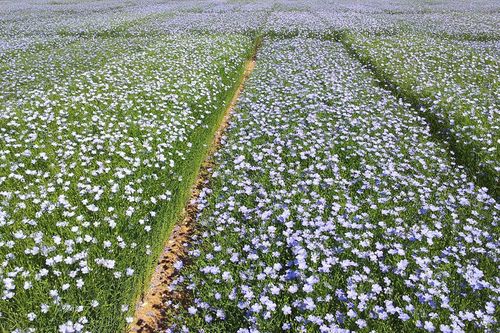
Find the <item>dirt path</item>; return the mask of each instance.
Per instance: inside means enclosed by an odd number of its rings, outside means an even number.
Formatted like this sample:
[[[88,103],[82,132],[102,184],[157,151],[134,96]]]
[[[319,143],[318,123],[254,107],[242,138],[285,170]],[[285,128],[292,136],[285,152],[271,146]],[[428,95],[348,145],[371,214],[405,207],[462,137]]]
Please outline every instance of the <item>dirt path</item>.
[[[139,301],[136,307],[133,321],[129,328],[129,332],[154,332],[161,329],[161,323],[164,318],[165,314],[163,310],[168,288],[174,277],[175,270],[173,264],[184,257],[187,252],[187,245],[194,230],[195,226],[195,221],[198,211],[196,203],[201,189],[209,182],[214,164],[213,161],[213,156],[219,147],[222,136],[228,125],[231,114],[244,87],[246,81],[255,67],[255,51],[251,58],[245,62],[245,68],[239,85],[224,112],[223,118],[211,144],[207,156],[200,169],[196,180],[191,190],[190,198],[185,208],[180,221],[174,228],[161,254],[156,268],[152,276],[149,289],[146,293]]]

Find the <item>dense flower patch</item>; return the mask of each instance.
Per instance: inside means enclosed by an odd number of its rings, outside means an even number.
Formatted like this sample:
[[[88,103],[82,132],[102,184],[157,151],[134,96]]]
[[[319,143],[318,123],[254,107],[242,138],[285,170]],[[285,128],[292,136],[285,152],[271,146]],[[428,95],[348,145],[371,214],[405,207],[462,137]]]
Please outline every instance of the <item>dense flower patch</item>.
[[[322,35],[327,34],[329,26],[318,17],[318,15],[307,10],[303,11],[287,11],[275,10],[270,14],[265,26],[264,30],[267,35],[274,36],[280,36],[287,37],[299,35],[306,37],[312,35]]]
[[[374,66],[380,75],[394,85],[404,95],[424,106],[424,111],[434,117],[446,136],[456,143],[455,148],[464,158],[466,164],[470,165],[476,174],[485,178],[492,188],[500,181],[500,153],[498,149],[500,137],[500,115],[498,107],[498,98],[500,91],[498,53],[483,48],[480,52],[463,44],[455,45],[448,40],[438,39],[412,33],[386,36],[351,35],[349,41],[353,49]]]
[[[399,18],[401,23],[418,32],[424,32],[435,37],[443,38],[441,37],[470,40],[498,40],[500,37],[500,33],[498,26],[500,23],[500,16],[497,12],[483,11],[473,8],[475,10],[471,10],[463,12],[449,11],[430,13],[423,13],[418,15],[412,14],[404,14]]]
[[[9,331],[23,332],[27,330],[72,332],[76,331],[111,332],[123,327],[136,293],[185,200],[191,182],[220,116],[228,95],[239,77],[243,62],[251,48],[251,40],[243,36],[212,36],[201,37],[166,37],[156,40],[106,40],[94,48],[93,65],[78,69],[79,60],[91,50],[86,43],[72,46],[73,55],[54,53],[54,66],[44,69],[45,61],[24,62],[11,68],[12,76],[3,77],[2,86],[6,94],[0,108],[0,327]],[[31,72],[36,77],[21,84],[15,82],[16,76]]]
[[[16,105],[33,102],[32,101],[38,90],[45,89],[53,89],[54,82],[67,82],[78,79],[82,73],[97,69],[116,58],[152,47],[157,41],[153,38],[130,38],[84,39],[64,38],[65,42],[57,45],[50,43],[37,46],[24,51],[13,51],[0,57],[2,65],[0,69],[0,97],[4,102]]]
[[[267,12],[258,8],[251,12],[235,9],[234,11],[220,12],[214,11],[198,13],[199,12],[178,13],[162,17],[154,18],[145,24],[135,26],[129,30],[134,34],[143,33],[170,34],[180,34],[187,33],[191,34],[218,33],[242,33],[250,35],[255,34],[262,25],[267,15]]]
[[[266,42],[258,55],[257,66],[242,98],[217,159],[219,166],[215,169],[211,186],[203,191],[200,202],[199,231],[189,253],[188,263],[177,262],[178,277],[171,287],[173,295],[182,293],[184,304],[172,301],[164,306],[174,314],[170,331],[271,332],[417,331],[440,332],[492,331],[497,327],[499,290],[498,204],[481,188],[476,187],[453,161],[446,150],[434,142],[423,119],[414,111],[377,86],[365,68],[351,59],[341,45],[331,42],[299,38]]]

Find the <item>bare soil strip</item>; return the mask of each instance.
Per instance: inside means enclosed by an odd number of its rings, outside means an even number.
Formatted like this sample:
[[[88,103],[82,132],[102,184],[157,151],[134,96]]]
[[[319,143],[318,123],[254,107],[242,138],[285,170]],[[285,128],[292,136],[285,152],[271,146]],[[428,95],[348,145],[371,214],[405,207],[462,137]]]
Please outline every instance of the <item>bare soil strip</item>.
[[[161,253],[157,266],[152,276],[149,289],[141,298],[136,306],[133,323],[129,326],[129,332],[136,332],[141,333],[150,332],[154,332],[161,329],[161,324],[165,316],[164,305],[168,292],[168,288],[175,276],[174,263],[187,255],[187,246],[195,229],[196,216],[198,212],[197,205],[197,199],[202,188],[206,186],[210,179],[214,164],[213,159],[214,154],[220,146],[222,136],[228,125],[231,114],[244,87],[246,81],[255,67],[255,60],[256,48],[251,59],[246,61],[244,71],[240,83],[228,105],[224,111],[223,118],[216,132],[205,160],[202,164],[195,182],[191,190],[190,199],[184,209],[181,220],[174,228]]]

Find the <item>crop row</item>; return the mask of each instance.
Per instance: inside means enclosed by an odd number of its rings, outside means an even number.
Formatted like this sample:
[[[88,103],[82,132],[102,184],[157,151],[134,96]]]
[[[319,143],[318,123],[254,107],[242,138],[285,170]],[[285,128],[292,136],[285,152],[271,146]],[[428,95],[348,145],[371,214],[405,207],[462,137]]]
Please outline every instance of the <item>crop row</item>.
[[[498,324],[500,287],[497,268],[499,263],[498,204],[484,189],[475,186],[445,148],[434,142],[428,127],[419,114],[378,86],[368,70],[352,59],[339,43],[311,39],[266,40],[257,57],[257,65],[241,98],[216,159],[217,163],[210,186],[202,191],[199,201],[198,232],[190,249],[188,259],[174,263],[179,275],[171,285],[171,299],[164,305],[168,312],[170,331],[251,332],[345,332],[349,331],[406,332],[420,331],[437,332],[494,331]]]
[[[449,40],[439,39],[413,33],[407,34],[402,33],[388,36],[370,36],[366,34],[351,34],[347,39],[348,44],[367,62],[373,66],[380,79],[393,85],[397,94],[405,97],[415,105],[421,105],[422,110],[428,119],[451,144],[460,162],[470,168],[473,174],[478,176],[481,184],[490,188],[492,194],[498,196],[500,176],[500,114],[498,108],[500,89],[500,83],[498,75],[500,68],[497,57],[497,53],[484,49],[480,52],[463,44],[450,44]]]
[[[78,61],[92,49],[86,44],[73,45],[74,55],[54,53],[54,68],[48,67],[44,78],[43,60],[23,63],[17,70],[28,73],[30,64],[35,80],[16,87],[13,75],[1,83],[13,90],[0,105],[0,328],[8,331],[67,332],[115,332],[125,325],[125,316],[130,315],[135,299],[187,197],[190,186],[221,116],[222,110],[241,74],[243,63],[252,48],[251,40],[243,35],[200,37],[167,37],[154,41],[148,39],[117,45],[117,41],[103,40],[89,66]],[[125,50],[130,43],[136,46]]]

